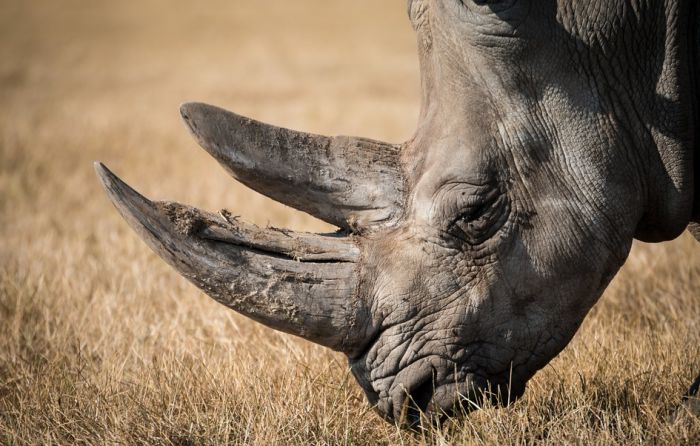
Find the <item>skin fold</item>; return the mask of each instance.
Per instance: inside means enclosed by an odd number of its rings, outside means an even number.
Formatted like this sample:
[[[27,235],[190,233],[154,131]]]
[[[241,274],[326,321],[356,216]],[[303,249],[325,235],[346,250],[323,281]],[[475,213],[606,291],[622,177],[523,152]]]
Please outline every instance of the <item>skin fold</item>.
[[[484,398],[505,403],[520,397],[529,379],[563,349],[627,257],[634,238],[655,243],[675,238],[687,228],[697,234],[700,217],[697,182],[696,109],[697,10],[691,1],[408,0],[408,14],[417,35],[423,94],[419,123],[413,138],[399,145],[351,137],[325,137],[270,126],[206,104],[184,104],[180,113],[196,140],[239,181],[260,192],[340,227],[337,234],[314,235],[259,228],[174,203],[155,203],[138,194],[100,163],[95,169],[118,210],[151,247],[183,275],[221,303],[271,327],[303,337],[347,354],[352,372],[377,412],[388,421],[410,426],[471,410]]]

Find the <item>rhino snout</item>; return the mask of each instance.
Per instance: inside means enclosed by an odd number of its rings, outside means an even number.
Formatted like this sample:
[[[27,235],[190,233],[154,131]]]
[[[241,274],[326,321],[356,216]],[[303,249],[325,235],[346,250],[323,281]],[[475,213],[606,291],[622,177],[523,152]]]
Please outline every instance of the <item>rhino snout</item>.
[[[515,377],[510,377],[508,382],[503,382],[502,378],[487,378],[479,373],[468,370],[465,366],[459,366],[453,363],[447,365],[443,359],[427,358],[400,370],[388,386],[386,379],[371,383],[358,377],[358,381],[362,384],[369,400],[380,415],[387,420],[405,427],[417,428],[427,423],[438,424],[448,418],[466,414],[487,404],[506,405],[514,401],[524,393],[525,381]]]

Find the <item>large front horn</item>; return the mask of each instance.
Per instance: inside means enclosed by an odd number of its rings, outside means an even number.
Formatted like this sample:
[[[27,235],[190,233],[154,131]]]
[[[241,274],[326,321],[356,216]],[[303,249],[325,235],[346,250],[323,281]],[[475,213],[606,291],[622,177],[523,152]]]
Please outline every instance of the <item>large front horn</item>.
[[[352,236],[320,235],[260,228],[242,223],[225,215],[220,217],[177,203],[150,201],[128,186],[102,164],[96,163],[96,171],[108,195],[119,212],[152,249],[185,277],[216,300],[242,314],[273,328],[296,335],[336,350],[351,354],[362,347],[364,330],[360,322],[367,319],[361,314],[366,310],[358,298],[356,263],[359,257],[359,249]]]
[[[225,167],[230,174],[249,187],[276,200],[312,215],[341,228],[360,231],[392,222],[398,217],[403,205],[403,183],[399,159],[399,146],[366,139],[345,136],[329,137],[299,132],[268,125],[207,104],[189,103],[181,106],[181,114],[198,143]]]

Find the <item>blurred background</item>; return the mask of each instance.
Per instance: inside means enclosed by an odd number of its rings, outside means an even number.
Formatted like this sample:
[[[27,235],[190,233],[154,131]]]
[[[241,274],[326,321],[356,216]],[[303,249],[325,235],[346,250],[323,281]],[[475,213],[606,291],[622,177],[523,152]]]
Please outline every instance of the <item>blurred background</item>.
[[[216,1],[200,2],[146,0],[142,2],[84,1],[3,1],[0,20],[2,36],[0,70],[3,106],[3,137],[19,144],[32,137],[32,151],[58,157],[71,166],[54,177],[63,183],[75,172],[92,168],[81,161],[100,159],[153,196],[175,198],[195,204],[238,207],[243,199],[247,216],[259,222],[260,207],[265,203],[264,217],[280,225],[290,219],[303,226],[309,224],[305,217],[291,216],[271,202],[262,201],[225,178],[220,168],[200,151],[179,120],[178,105],[193,100],[212,103],[278,125],[320,133],[358,135],[400,142],[411,135],[417,114],[418,76],[413,37],[402,0],[384,1],[379,5],[370,1]],[[95,182],[87,178],[79,193],[91,190]]]
[[[451,430],[413,435],[399,432],[373,415],[341,356],[292,337],[268,330],[214,303],[167,267],[135,236],[111,206],[94,176],[92,161],[101,160],[134,187],[153,199],[171,199],[210,210],[225,208],[251,222],[314,231],[331,229],[328,225],[262,197],[233,181],[189,136],[177,113],[180,102],[203,101],[276,125],[318,133],[357,135],[398,143],[412,136],[419,107],[419,77],[414,36],[405,12],[405,0],[293,0],[164,1],[0,0],[0,442],[7,444],[40,443],[222,444],[395,443],[438,444],[442,441],[513,443],[537,439],[554,443],[569,440],[589,441],[691,440],[700,430],[697,424],[669,427],[660,420],[700,368],[700,252],[688,235],[666,245],[635,245],[632,257],[566,351],[534,379],[524,400],[512,409],[479,413]]]

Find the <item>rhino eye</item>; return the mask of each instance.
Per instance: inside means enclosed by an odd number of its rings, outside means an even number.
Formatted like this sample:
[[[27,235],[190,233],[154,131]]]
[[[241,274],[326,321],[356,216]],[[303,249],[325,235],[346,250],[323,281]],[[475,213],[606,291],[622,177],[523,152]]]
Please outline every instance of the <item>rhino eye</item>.
[[[466,209],[450,224],[448,231],[452,236],[472,246],[475,246],[483,243],[492,237],[500,228],[503,224],[507,216],[507,202],[505,196],[497,192],[490,194],[477,204]]]

